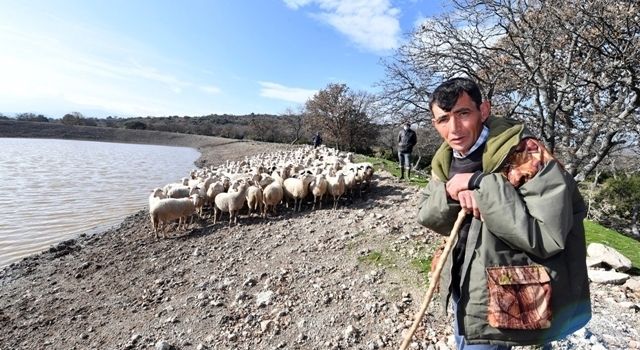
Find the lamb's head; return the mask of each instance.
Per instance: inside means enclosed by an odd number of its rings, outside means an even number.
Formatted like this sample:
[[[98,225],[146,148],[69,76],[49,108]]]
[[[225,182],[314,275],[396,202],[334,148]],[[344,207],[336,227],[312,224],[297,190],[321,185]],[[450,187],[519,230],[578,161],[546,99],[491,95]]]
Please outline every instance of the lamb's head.
[[[531,138],[526,138],[519,143],[515,150],[509,158],[503,172],[505,176],[512,185],[517,188],[521,186],[535,176],[542,168],[546,162],[554,158],[540,142]]]
[[[161,199],[166,198],[166,196],[164,193],[163,189],[159,188],[152,189],[150,197],[152,198],[156,198]]]

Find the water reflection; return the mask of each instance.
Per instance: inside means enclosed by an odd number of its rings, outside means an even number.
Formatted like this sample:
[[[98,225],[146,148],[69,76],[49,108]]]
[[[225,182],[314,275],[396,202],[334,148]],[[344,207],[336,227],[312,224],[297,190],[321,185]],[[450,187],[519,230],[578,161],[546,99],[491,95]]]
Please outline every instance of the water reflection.
[[[6,265],[24,256],[46,249],[49,245],[77,236],[82,233],[100,231],[117,224],[125,217],[145,207],[150,189],[174,182],[188,175],[200,153],[191,148],[65,140],[10,138],[0,138],[0,212],[0,266]]]

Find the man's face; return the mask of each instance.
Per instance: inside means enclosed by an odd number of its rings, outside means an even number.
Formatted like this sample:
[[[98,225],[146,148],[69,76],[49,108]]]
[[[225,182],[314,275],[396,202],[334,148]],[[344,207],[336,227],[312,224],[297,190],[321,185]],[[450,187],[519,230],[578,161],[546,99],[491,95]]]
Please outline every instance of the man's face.
[[[433,104],[432,111],[433,116],[432,123],[443,139],[452,149],[457,151],[463,155],[467,155],[467,153],[477,140],[482,130],[482,123],[489,117],[490,111],[490,105],[488,101],[482,102],[479,109],[467,93],[463,92],[450,112],[443,111],[437,104]]]

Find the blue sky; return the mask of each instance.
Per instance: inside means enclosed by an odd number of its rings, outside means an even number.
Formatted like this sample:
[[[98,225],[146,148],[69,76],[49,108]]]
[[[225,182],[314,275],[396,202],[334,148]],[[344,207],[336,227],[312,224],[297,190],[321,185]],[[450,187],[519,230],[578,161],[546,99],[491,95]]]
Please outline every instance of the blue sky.
[[[379,59],[391,55],[418,22],[442,10],[439,0],[219,0],[215,1],[125,0],[63,0],[22,1],[0,0],[0,113],[12,117],[16,113],[31,112],[55,118],[76,110],[87,117],[119,116],[123,117],[148,116],[269,113],[282,114],[288,109],[296,111],[316,92],[331,83],[346,83],[351,89],[375,92],[374,84],[384,78],[384,70]]]

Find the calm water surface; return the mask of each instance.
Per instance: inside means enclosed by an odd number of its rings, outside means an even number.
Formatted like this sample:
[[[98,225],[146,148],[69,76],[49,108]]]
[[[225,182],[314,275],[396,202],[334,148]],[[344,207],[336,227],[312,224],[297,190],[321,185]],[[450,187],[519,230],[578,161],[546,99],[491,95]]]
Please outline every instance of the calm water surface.
[[[177,181],[188,175],[199,155],[195,149],[178,147],[44,139],[0,138],[0,267],[17,260],[24,256],[46,249],[52,244],[75,237],[82,233],[97,233],[119,223],[127,216],[148,206],[148,196],[153,188]]]

